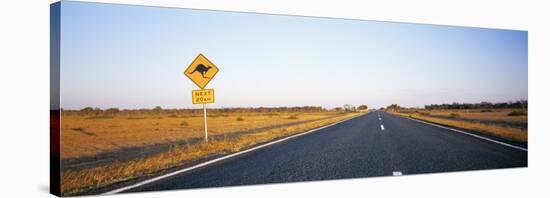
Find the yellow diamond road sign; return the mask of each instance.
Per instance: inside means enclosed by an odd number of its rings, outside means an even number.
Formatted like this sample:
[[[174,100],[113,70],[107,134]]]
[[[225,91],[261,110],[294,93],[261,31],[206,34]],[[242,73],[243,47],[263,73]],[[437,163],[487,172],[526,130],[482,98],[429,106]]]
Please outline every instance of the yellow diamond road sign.
[[[199,54],[195,59],[184,72],[184,74],[196,84],[199,88],[204,89],[206,86],[212,79],[217,73],[219,70],[216,66],[203,55]]]

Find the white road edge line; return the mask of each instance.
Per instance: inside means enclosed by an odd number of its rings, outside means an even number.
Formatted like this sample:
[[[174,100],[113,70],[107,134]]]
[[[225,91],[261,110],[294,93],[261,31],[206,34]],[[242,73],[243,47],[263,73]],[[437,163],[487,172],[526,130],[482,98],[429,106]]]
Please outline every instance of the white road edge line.
[[[385,130],[384,126],[382,124],[381,126],[380,124],[381,130]]]
[[[392,176],[402,176],[403,175],[402,172],[398,171],[394,171],[392,174],[394,175]]]
[[[193,170],[202,167],[221,161],[227,159],[243,154],[265,147],[278,143],[297,137],[304,135],[323,129],[342,123],[366,114],[355,116],[341,121],[310,130],[305,132],[286,137],[275,141],[270,142],[242,151],[228,155],[215,159],[208,161],[186,168],[159,176],[139,182],[135,184],[115,189],[101,194],[102,195],[110,195],[114,194],[128,190],[157,181],[179,174]]]
[[[412,118],[406,117],[405,118],[415,121],[419,122],[433,126],[457,132],[474,137],[498,144],[512,148],[520,150],[527,152],[528,150],[528,149],[510,144],[503,142],[502,142],[488,138],[474,134],[470,133],[460,130],[432,123]]]

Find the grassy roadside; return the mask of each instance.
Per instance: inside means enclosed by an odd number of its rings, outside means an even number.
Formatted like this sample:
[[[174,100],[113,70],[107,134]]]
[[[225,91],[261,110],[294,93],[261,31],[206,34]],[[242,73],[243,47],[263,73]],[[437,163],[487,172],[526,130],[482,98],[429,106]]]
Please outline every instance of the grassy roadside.
[[[100,154],[130,148],[145,147],[172,142],[186,141],[195,138],[200,138],[204,137],[202,112],[198,113],[185,112],[181,113],[173,113],[165,111],[156,113],[149,111],[144,112],[135,112],[119,113],[115,115],[79,115],[79,112],[69,113],[61,117],[61,156],[63,160],[87,157],[96,157]],[[305,122],[337,116],[340,112],[259,112],[241,113],[237,112],[221,113],[212,111],[208,115],[209,136],[222,136],[241,131],[247,131],[281,125],[285,125],[300,122]]]
[[[240,151],[256,145],[268,142],[278,138],[288,136],[333,123],[359,115],[359,113],[348,113],[339,115],[331,118],[310,122],[288,127],[278,128],[272,129],[251,134],[244,135],[238,138],[234,139],[211,141],[207,143],[203,143],[181,147],[175,147],[166,152],[143,158],[120,162],[77,170],[67,170],[62,175],[62,193],[64,196],[81,194],[91,190],[107,186],[115,183],[143,177],[151,176],[163,170],[183,165],[209,156],[218,155],[224,155]]]
[[[473,122],[461,121],[442,118],[431,117],[422,115],[417,113],[413,113],[393,112],[393,114],[417,119],[430,122],[444,125],[454,127],[470,130],[493,136],[520,142],[527,142],[528,132],[524,130],[518,128],[501,126],[485,124]]]

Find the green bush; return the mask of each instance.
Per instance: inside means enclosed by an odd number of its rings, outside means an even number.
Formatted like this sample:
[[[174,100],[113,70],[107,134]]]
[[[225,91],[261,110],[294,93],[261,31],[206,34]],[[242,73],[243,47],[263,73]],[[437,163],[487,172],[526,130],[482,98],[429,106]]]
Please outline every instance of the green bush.
[[[428,112],[421,112],[418,114],[425,116],[430,116],[430,113]]]
[[[515,110],[511,112],[507,115],[510,116],[520,116],[527,115],[527,112],[523,110]]]
[[[450,118],[456,118],[460,117],[460,115],[456,113],[451,113],[450,116]]]
[[[147,119],[147,117],[129,117],[126,119],[130,120],[134,120]]]
[[[111,119],[115,118],[113,116],[99,115],[100,116],[95,116],[89,117],[86,119]]]

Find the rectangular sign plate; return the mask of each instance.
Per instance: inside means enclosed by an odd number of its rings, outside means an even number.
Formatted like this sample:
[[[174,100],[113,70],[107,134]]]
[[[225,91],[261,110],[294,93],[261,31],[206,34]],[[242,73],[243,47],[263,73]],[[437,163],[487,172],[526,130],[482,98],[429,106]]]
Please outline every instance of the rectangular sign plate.
[[[192,90],[192,103],[195,104],[202,104],[213,103],[215,102],[214,97],[214,89],[202,89],[200,90]]]

